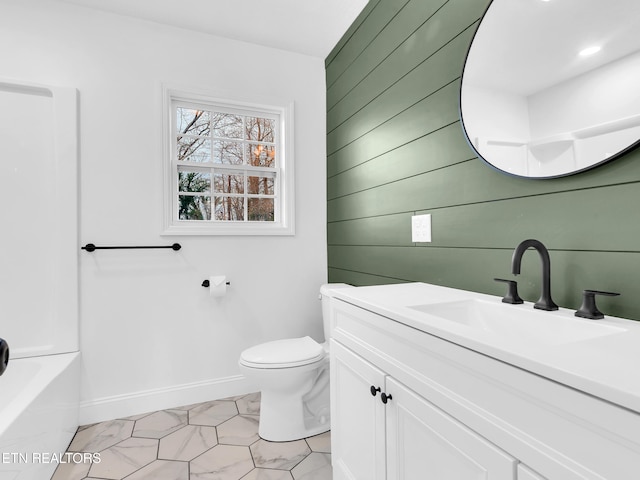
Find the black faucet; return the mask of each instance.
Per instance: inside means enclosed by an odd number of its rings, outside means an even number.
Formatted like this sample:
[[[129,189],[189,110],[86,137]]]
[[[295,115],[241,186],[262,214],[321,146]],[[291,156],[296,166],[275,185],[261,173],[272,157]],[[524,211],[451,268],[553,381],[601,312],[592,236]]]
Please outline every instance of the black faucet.
[[[530,248],[535,248],[539,253],[542,263],[542,292],[538,301],[534,304],[534,308],[549,311],[557,310],[558,307],[551,298],[550,287],[550,258],[548,250],[540,241],[533,239],[528,239],[519,244],[514,251],[512,258],[512,273],[515,275],[520,274],[522,257],[525,251]]]

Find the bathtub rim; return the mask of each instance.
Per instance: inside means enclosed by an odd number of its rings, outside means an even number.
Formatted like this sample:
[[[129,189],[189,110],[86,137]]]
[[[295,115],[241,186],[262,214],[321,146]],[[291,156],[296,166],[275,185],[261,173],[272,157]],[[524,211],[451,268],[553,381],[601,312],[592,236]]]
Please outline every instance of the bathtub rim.
[[[38,394],[40,394],[71,366],[75,361],[79,361],[80,351],[48,355],[44,355],[39,357],[28,357],[10,360],[7,371],[18,362],[33,363],[43,367],[38,370],[36,377],[28,380],[28,388],[27,392],[20,392],[26,396],[17,396],[7,403],[0,411],[0,445],[5,440],[4,436],[18,419],[38,398]],[[0,377],[0,387],[2,384],[2,377]]]

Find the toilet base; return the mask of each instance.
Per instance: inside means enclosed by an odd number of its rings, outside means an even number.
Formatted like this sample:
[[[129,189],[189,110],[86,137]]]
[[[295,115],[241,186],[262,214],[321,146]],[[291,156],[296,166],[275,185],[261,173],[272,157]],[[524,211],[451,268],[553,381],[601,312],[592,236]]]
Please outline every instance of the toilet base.
[[[259,436],[266,440],[280,442],[296,440],[326,432],[330,429],[329,357],[326,356],[320,360],[311,364],[289,368],[257,369],[240,363],[240,370],[260,389],[261,395],[260,405]]]
[[[330,430],[330,418],[328,409],[329,401],[327,387],[326,391],[327,403],[327,411],[325,415],[315,416],[308,412],[302,399],[289,396],[284,396],[277,392],[261,391],[261,401],[259,427],[259,436],[267,441],[281,442],[297,440],[323,433]]]

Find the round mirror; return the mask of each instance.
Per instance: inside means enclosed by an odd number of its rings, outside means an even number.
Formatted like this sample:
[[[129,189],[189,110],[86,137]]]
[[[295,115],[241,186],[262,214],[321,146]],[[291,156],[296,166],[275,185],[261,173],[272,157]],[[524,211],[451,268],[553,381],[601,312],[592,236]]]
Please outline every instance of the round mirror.
[[[550,178],[568,175],[594,167],[612,159],[638,145],[640,137],[640,0],[493,0],[482,19],[468,52],[461,83],[460,108],[462,123],[469,142],[481,158],[494,168],[515,176],[539,178]]]

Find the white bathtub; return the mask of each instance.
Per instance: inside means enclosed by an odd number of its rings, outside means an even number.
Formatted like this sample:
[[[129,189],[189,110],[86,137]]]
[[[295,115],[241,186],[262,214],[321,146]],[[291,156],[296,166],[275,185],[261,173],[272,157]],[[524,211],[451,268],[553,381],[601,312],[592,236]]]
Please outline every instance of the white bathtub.
[[[78,426],[80,353],[70,353],[10,360],[7,370],[0,378],[0,480],[48,480],[57,466],[56,457],[65,452]]]

